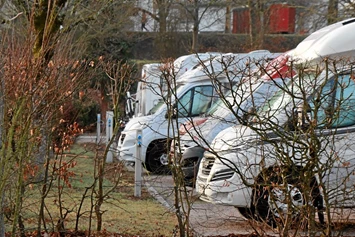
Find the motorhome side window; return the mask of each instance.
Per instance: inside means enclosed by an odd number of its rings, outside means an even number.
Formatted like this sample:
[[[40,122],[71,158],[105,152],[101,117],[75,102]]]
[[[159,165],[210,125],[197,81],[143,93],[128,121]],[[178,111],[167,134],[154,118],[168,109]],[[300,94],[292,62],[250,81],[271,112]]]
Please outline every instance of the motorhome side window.
[[[213,87],[211,86],[198,86],[193,88],[184,94],[179,100],[177,104],[178,116],[180,117],[197,116],[201,114],[206,112],[211,105],[212,98],[213,94]]]
[[[324,128],[338,128],[343,127],[350,126],[355,124],[355,83],[350,74],[346,74],[342,75],[339,75],[330,79],[321,90],[321,94],[317,95],[317,98],[313,97],[309,103],[313,114],[318,109],[316,120],[317,118],[317,127]],[[314,102],[318,99],[321,102]]]

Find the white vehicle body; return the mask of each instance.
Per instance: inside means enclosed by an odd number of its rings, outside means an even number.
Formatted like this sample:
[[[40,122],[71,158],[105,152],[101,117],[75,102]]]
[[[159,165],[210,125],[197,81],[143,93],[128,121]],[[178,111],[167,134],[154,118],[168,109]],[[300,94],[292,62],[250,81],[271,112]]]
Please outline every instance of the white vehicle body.
[[[171,105],[176,106],[178,117],[169,122],[166,116],[168,110],[167,106],[162,99],[152,111],[152,115],[142,117],[134,118],[128,122],[118,141],[118,153],[119,159],[129,162],[136,162],[136,129],[142,129],[142,138],[141,159],[149,171],[156,172],[159,166],[166,165],[168,160],[167,155],[166,144],[168,137],[173,138],[178,129],[178,124],[182,124],[189,118],[205,113],[212,103],[216,95],[214,88],[215,84],[219,85],[221,90],[230,90],[232,82],[237,83],[245,74],[246,63],[252,61],[274,55],[265,50],[251,52],[250,54],[228,54],[217,57],[210,61],[208,61],[194,69],[186,72],[177,81],[176,97],[179,101],[175,101],[174,97],[171,98]],[[227,79],[226,73],[233,74],[233,78]],[[221,65],[229,65],[227,70]]]
[[[153,63],[151,64],[144,64],[142,68],[142,72],[141,79],[138,83],[135,101],[135,111],[134,113],[135,117],[144,116],[148,114],[148,113],[154,106],[161,97],[161,95],[167,90],[164,87],[164,78],[162,78],[161,63]]]
[[[164,63],[152,63],[150,64],[144,64],[142,68],[141,79],[137,85],[137,90],[135,94],[135,98],[132,98],[129,94],[127,100],[127,112],[130,116],[128,117],[137,117],[144,116],[148,115],[150,110],[154,107],[166,92],[167,90],[167,86],[163,75],[164,69]],[[222,53],[207,53],[202,53],[185,55],[178,58],[173,62],[174,73],[173,74],[176,79],[180,78],[186,71],[190,70],[203,61],[211,59],[216,56]],[[130,114],[132,110],[134,110],[134,114]]]
[[[181,77],[184,73],[195,68],[201,63],[208,60],[212,60],[214,57],[223,55],[221,54],[223,53],[215,52],[208,52],[204,53],[201,53],[185,55],[181,56],[174,61],[173,64],[174,71],[173,76],[177,79]]]
[[[193,185],[193,181],[196,177],[199,161],[204,150],[208,149],[208,146],[219,132],[231,126],[238,124],[240,120],[247,119],[249,113],[260,106],[277,91],[282,84],[286,82],[288,77],[291,73],[288,65],[286,65],[287,58],[291,51],[283,54],[274,54],[277,58],[266,64],[265,69],[268,73],[261,77],[252,78],[249,82],[247,81],[242,84],[238,84],[224,97],[219,99],[207,112],[203,117],[195,118],[187,123],[182,125],[179,130],[180,136],[177,141],[172,141],[172,145],[171,154],[175,156],[179,160],[176,160],[184,173],[185,183],[188,185]],[[279,71],[274,71],[276,67]]]
[[[208,144],[210,144],[216,135],[225,128],[232,126],[238,123],[236,115],[241,118],[248,110],[253,108],[258,107],[278,89],[277,83],[280,87],[282,84],[282,80],[285,76],[288,70],[283,68],[288,66],[286,65],[281,65],[282,61],[278,66],[280,71],[287,70],[282,73],[276,72],[270,72],[270,74],[261,78],[255,78],[248,82],[236,86],[226,95],[224,99],[219,99],[207,113],[202,117],[197,118],[192,121],[197,120],[197,124],[190,128],[188,132],[184,131],[180,139],[180,145],[182,149],[187,149],[190,147],[201,146],[207,149]],[[286,58],[287,54],[283,54],[279,57]],[[279,54],[273,54],[276,58],[277,61]],[[233,108],[233,113],[228,107]],[[267,65],[265,70],[268,70]],[[251,92],[254,96],[251,97]],[[201,142],[200,136],[203,140]]]
[[[299,85],[294,87],[291,94],[282,89],[271,99],[268,107],[263,108],[261,113],[269,123],[255,125],[254,127],[239,125],[228,128],[219,133],[211,143],[213,153],[206,152],[201,162],[196,183],[196,189],[202,200],[218,204],[230,205],[242,208],[251,208],[253,200],[253,190],[252,186],[264,170],[272,170],[280,165],[280,160],[275,149],[275,144],[264,142],[255,129],[267,128],[272,122],[280,127],[280,134],[288,134],[284,126],[289,122],[290,114],[294,112],[295,106],[306,103],[301,97],[295,100],[295,96],[300,95],[301,87],[308,96],[306,100],[312,110],[316,99],[316,91],[320,91],[323,96],[317,116],[310,114],[311,121],[317,123],[316,135],[324,149],[320,155],[319,165],[325,165],[332,161],[331,167],[323,173],[322,180],[317,178],[318,183],[324,183],[326,190],[330,190],[329,195],[330,203],[338,206],[355,207],[354,193],[355,177],[353,173],[355,169],[355,85],[352,71],[341,68],[336,72],[323,70],[321,76],[315,76],[310,73],[301,82],[305,84],[300,87],[297,76],[293,80],[295,85]],[[355,57],[355,23],[354,18],[330,26],[311,35],[298,45],[293,54],[296,62],[308,65],[322,67],[320,58],[326,57],[330,60],[337,60],[340,54]],[[296,165],[303,166],[308,157],[299,157],[297,151],[301,150],[300,146],[293,150],[289,146],[293,141],[277,140],[281,138],[272,130],[265,130],[268,138],[273,138],[283,150],[287,154],[292,158]],[[332,120],[331,127],[324,127],[325,116],[328,104],[339,109],[337,118]],[[329,86],[337,85],[335,93],[324,92]],[[337,154],[336,158],[329,156],[335,152]],[[309,147],[302,147],[310,153]]]

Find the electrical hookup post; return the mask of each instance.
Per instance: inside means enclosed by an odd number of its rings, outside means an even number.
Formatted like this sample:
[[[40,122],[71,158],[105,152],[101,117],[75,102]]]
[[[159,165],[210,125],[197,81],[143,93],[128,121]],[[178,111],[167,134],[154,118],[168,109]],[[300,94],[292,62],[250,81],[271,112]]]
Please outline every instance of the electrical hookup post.
[[[106,114],[106,144],[108,145],[111,140],[113,136],[113,120],[114,122],[113,115],[113,111],[107,111]],[[108,151],[106,159],[107,164],[108,163],[112,163],[113,161],[113,155],[114,143],[112,143],[109,148]]]
[[[101,114],[97,114],[97,131],[96,140],[96,144],[99,144],[101,141]]]
[[[135,181],[134,196],[137,197],[141,197],[142,178],[142,168],[141,155],[142,137],[142,131],[141,129],[137,129],[136,132],[136,151],[135,170]]]

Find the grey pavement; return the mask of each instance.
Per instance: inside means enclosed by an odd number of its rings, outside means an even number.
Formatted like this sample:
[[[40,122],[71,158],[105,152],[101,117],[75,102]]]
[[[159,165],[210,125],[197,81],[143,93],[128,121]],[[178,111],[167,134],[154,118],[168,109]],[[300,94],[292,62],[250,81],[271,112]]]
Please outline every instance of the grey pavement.
[[[189,200],[194,200],[191,206],[191,211],[189,219],[190,225],[196,236],[206,237],[209,236],[220,236],[243,235],[252,234],[258,232],[258,236],[280,236],[276,230],[260,223],[247,220],[239,214],[238,210],[231,206],[216,205],[199,200],[193,189],[190,190]],[[172,211],[174,211],[174,196],[173,189],[174,185],[172,176],[164,176],[150,175],[144,172],[143,177],[143,181],[152,195],[161,203]],[[341,223],[341,218],[346,216],[347,220],[350,225],[347,227],[341,228],[332,232],[332,236],[355,236],[355,209],[353,210],[349,209],[341,210],[332,209],[332,220]],[[298,230],[293,230],[298,232],[294,236],[308,236],[309,233]],[[322,235],[320,232],[318,235]]]
[[[191,228],[196,236],[227,236],[233,234],[252,234],[254,231],[249,222],[244,219],[239,213],[236,208],[229,206],[216,205],[199,200],[193,189],[189,187],[189,200],[193,200],[191,207],[191,211],[189,220]],[[146,173],[143,176],[143,181],[152,195],[161,203],[172,211],[174,211],[174,193],[173,189],[174,185],[172,176],[168,175],[164,176],[150,175]]]

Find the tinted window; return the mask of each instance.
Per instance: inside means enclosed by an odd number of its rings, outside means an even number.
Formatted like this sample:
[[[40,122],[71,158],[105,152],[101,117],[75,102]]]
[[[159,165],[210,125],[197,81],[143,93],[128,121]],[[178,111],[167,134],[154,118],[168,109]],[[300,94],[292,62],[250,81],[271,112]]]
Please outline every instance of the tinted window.
[[[186,117],[190,114],[189,113],[191,107],[192,99],[192,95],[193,89],[191,89],[183,95],[179,100],[177,104],[178,116],[181,117]]]
[[[194,91],[193,101],[192,105],[191,114],[192,116],[196,116],[204,113],[211,107],[213,95],[213,90],[212,86],[204,86],[202,87],[196,87]]]
[[[325,127],[330,128],[343,127],[350,126],[355,124],[355,84],[353,80],[351,75],[347,74],[348,75],[340,75],[329,80],[322,89],[321,94],[317,97],[320,103],[310,103],[313,113],[317,110],[317,123],[318,127]],[[313,101],[317,98],[313,98],[312,101]],[[315,108],[318,106],[320,108]]]
[[[211,105],[213,96],[213,87],[211,86],[199,86],[191,89],[182,96],[179,100],[177,104],[178,116],[180,117],[197,116],[206,112]]]

